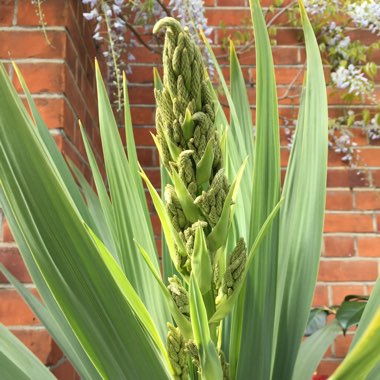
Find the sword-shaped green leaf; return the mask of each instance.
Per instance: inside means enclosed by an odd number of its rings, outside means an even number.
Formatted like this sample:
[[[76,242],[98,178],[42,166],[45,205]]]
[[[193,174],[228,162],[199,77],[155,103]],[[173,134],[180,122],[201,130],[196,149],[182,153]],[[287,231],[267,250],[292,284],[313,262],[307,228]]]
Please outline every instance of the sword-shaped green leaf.
[[[295,138],[285,180],[283,193],[286,198],[280,214],[279,256],[277,287],[276,314],[276,327],[275,334],[276,350],[272,375],[273,379],[282,378],[291,378],[296,360],[298,350],[308,319],[316,282],[322,241],[326,187],[328,132],[327,100],[324,73],[318,45],[313,30],[301,1],[300,4],[301,14],[305,38],[307,57],[307,69],[304,92],[301,103]]]
[[[273,61],[270,42],[263,14],[258,0],[251,0],[250,4],[255,38],[256,60],[256,133],[254,153],[251,198],[247,206],[250,207],[250,215],[249,236],[247,246],[251,247],[262,225],[280,198],[280,150],[279,127],[276,87]],[[244,309],[240,316],[242,320],[241,341],[237,371],[237,377],[241,379],[248,378],[252,372],[260,379],[266,379],[270,378],[272,360],[274,321],[276,301],[276,289],[278,250],[278,218],[276,218],[263,241],[258,251],[246,283]],[[260,360],[252,360],[252,357],[260,357]]]

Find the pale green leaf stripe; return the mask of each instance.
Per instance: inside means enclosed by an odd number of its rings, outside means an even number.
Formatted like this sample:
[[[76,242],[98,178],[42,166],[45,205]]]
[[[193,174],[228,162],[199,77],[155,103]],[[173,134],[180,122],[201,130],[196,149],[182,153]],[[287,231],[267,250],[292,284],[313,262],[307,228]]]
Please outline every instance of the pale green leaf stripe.
[[[366,379],[376,365],[377,367],[380,362],[380,350],[379,346],[380,338],[380,308],[378,308],[371,322],[354,347],[348,354],[342,363],[330,378],[330,380],[344,380],[349,379],[362,380]],[[373,372],[370,376],[374,376]]]
[[[272,379],[282,378],[287,379],[291,378],[300,344],[308,318],[316,283],[322,238],[326,187],[328,133],[327,100],[324,74],[318,45],[311,25],[301,2],[300,4],[307,54],[307,64],[306,85],[301,103],[299,118],[294,142],[284,186],[285,201],[280,213],[279,257],[275,325],[276,330],[274,335],[276,346],[275,360],[273,364]]]
[[[0,186],[0,205],[2,206],[13,235],[21,253],[22,257],[35,284],[52,318],[54,318],[59,329],[57,329],[54,323],[50,324],[48,319],[45,319],[39,310],[33,306],[32,301],[27,298],[25,294],[21,291],[23,288],[18,289],[25,301],[43,323],[67,357],[68,357],[76,370],[84,379],[100,379],[100,375],[90,360],[80,344],[72,329],[57,303],[46,283],[39,269],[34,260],[32,255],[18,226],[12,211]],[[3,272],[11,283],[12,278],[7,277],[7,271]],[[60,333],[64,339],[60,339]],[[16,283],[12,284],[17,288]],[[66,345],[65,340],[68,342],[68,346]]]
[[[168,377],[157,352],[128,305],[98,253],[97,248],[88,234],[76,209],[53,165],[43,148],[32,124],[19,109],[23,106],[12,86],[5,70],[1,66],[0,75],[0,95],[5,112],[0,113],[0,180],[6,197],[27,245],[57,302],[83,347],[102,376],[107,379],[124,378],[153,378],[164,379]],[[146,366],[147,360],[151,365]]]
[[[47,380],[54,380],[55,378],[51,373],[35,355],[24,346],[7,328],[0,324],[0,362],[1,380],[28,380],[32,379]]]
[[[190,313],[191,321],[195,342],[199,351],[202,379],[203,380],[213,380],[222,379],[223,377],[222,369],[215,345],[211,339],[206,308],[199,288],[195,277],[191,274],[190,279],[189,293],[190,303]]]
[[[145,215],[146,199],[142,200],[137,189],[138,183],[134,181],[134,176],[132,172],[123,147],[111,106],[98,64],[96,64],[96,82],[97,86],[100,132],[107,176],[115,225],[115,240],[119,242],[119,249],[118,254],[121,266],[126,275],[152,316],[163,340],[165,340],[167,331],[166,324],[170,319],[170,314],[167,306],[159,291],[154,285],[155,281],[146,264],[139,253],[133,239],[145,242],[147,251],[154,265],[158,268],[158,256],[155,242],[151,234],[151,229],[148,225],[149,221],[140,216]]]
[[[58,172],[71,196],[81,215],[86,222],[94,231],[98,233],[95,225],[83,200],[83,198],[76,184],[64,159],[46,125],[39,113],[22,74],[17,65],[13,62],[13,67],[24,92],[35,123],[37,127],[38,133],[43,143],[56,167]],[[23,112],[26,112],[25,108]]]
[[[263,14],[258,0],[251,0],[250,4],[255,37],[256,59],[256,137],[255,142],[251,196],[250,201],[250,221],[248,247],[251,247],[262,225],[280,198],[280,149],[279,126],[276,87],[273,61],[269,38]],[[241,315],[243,326],[241,332],[241,342],[237,372],[237,378],[242,379],[248,378],[254,372],[258,379],[270,379],[273,345],[274,320],[276,303],[276,291],[277,271],[278,249],[278,218],[275,218],[257,253],[246,283],[244,309]],[[253,356],[261,360],[252,360]]]
[[[294,380],[300,380],[311,379],[325,353],[334,341],[337,335],[338,335],[343,331],[335,318],[333,321],[314,333],[302,343],[298,354],[292,378]]]

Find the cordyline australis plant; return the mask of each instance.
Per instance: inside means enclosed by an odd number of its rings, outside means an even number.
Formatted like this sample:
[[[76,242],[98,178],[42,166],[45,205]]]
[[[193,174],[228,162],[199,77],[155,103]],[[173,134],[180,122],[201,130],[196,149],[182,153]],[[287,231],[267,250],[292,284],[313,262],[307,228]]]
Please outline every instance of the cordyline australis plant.
[[[325,196],[327,157],[327,106],[322,64],[313,31],[301,3],[301,11],[307,51],[307,70],[296,135],[282,193],[280,187],[279,131],[275,79],[268,35],[258,0],[253,0],[251,6],[256,45],[257,69],[256,134],[254,139],[245,85],[237,57],[231,44],[230,90],[226,84],[210,47],[205,40],[218,73],[230,108],[231,122],[227,121],[206,73],[198,48],[174,19],[163,19],[156,26],[156,31],[165,30],[163,83],[155,74],[157,108],[155,140],[162,160],[163,200],[158,194],[138,164],[124,77],[126,155],[100,73],[96,66],[100,129],[108,187],[104,183],[85,132],[81,129],[96,188],[95,193],[77,168],[63,159],[38,112],[19,70],[15,67],[33,116],[28,116],[3,67],[0,74],[0,200],[24,260],[42,298],[43,304],[2,266],[1,271],[17,289],[56,341],[83,379],[309,379],[340,328],[334,320],[301,343],[308,317],[316,281],[321,243]],[[380,313],[380,285],[378,281],[366,307],[349,354],[331,379],[376,379],[379,368]],[[2,379],[50,379],[53,375],[4,327],[0,327],[0,362]],[[164,235],[163,264],[165,283],[161,278],[156,247],[141,177],[145,181],[162,224]]]

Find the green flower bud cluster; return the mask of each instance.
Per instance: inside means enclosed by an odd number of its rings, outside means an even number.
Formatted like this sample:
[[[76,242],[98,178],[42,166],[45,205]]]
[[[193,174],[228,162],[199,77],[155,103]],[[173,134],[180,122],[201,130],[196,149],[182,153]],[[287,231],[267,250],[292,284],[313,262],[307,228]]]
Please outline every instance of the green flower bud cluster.
[[[161,161],[170,175],[173,185],[167,185],[164,192],[167,213],[172,225],[173,244],[170,252],[176,268],[186,283],[192,275],[196,280],[202,295],[208,304],[207,313],[213,314],[220,294],[225,299],[230,296],[238,283],[244,270],[246,259],[246,248],[242,238],[229,258],[226,271],[220,272],[226,265],[220,265],[221,253],[225,247],[232,216],[230,208],[232,204],[235,184],[230,187],[223,167],[221,146],[215,124],[216,109],[211,84],[207,76],[201,53],[192,40],[187,30],[182,30],[180,24],[172,18],[164,18],[155,25],[154,32],[166,27],[163,57],[163,88],[154,90],[157,105],[156,118],[157,135],[155,139],[160,155]],[[183,351],[191,360],[200,371],[200,360],[198,347],[191,338],[185,342],[178,329],[169,324],[168,349],[171,362],[178,378],[187,371],[181,363]],[[174,276],[169,279],[168,291],[181,314],[191,322],[190,314],[189,295],[182,282],[178,277]],[[221,352],[220,359],[224,374],[224,379],[228,379],[228,364]],[[213,334],[215,340],[215,330]]]
[[[199,205],[200,208],[205,216],[212,228],[217,224],[222,213],[223,208],[226,197],[230,187],[224,174],[224,170],[223,168],[218,171],[213,180],[210,187],[207,192],[203,191],[202,194],[195,199],[195,204]]]
[[[165,193],[164,193],[166,204],[166,209],[171,219],[171,221],[175,229],[179,232],[184,230],[189,227],[189,223],[185,216],[181,205],[175,191],[174,187],[171,185],[167,185],[165,189]]]
[[[164,73],[162,90],[156,89],[155,94],[157,104],[156,119],[157,134],[156,138],[162,161],[169,173],[176,173],[192,199],[197,201],[196,205],[199,209],[199,219],[207,220],[209,226],[204,225],[205,229],[209,233],[216,224],[220,216],[229,187],[222,166],[222,157],[219,139],[215,125],[215,106],[213,98],[200,51],[195,45],[187,30],[182,30],[180,24],[172,18],[165,18],[156,24],[154,31],[166,28],[163,56]],[[178,193],[178,189],[168,184],[165,190],[165,198],[167,211],[174,227],[181,237],[187,252],[178,251],[176,255],[178,261],[178,265],[184,273],[190,274],[191,268],[190,264],[194,241],[194,228],[193,224],[197,220],[188,220]],[[210,182],[212,187],[207,192]]]
[[[167,287],[170,293],[180,312],[189,320],[191,320],[190,319],[189,296],[187,290],[183,287],[181,282],[179,278],[178,277],[174,275],[174,276],[169,278],[169,283],[168,287]]]
[[[244,239],[240,238],[236,246],[230,256],[229,255],[228,263],[222,282],[217,299],[217,302],[219,302],[223,299],[232,295],[233,292],[240,280],[244,271],[247,258],[247,250],[246,245]]]
[[[168,323],[167,346],[169,358],[171,364],[175,374],[175,380],[183,380],[188,379],[188,374],[187,355],[185,345],[185,341],[179,329]]]
[[[189,340],[185,345],[186,349],[186,352],[190,357],[193,363],[198,369],[199,372],[200,366],[200,360],[198,348],[193,340]]]

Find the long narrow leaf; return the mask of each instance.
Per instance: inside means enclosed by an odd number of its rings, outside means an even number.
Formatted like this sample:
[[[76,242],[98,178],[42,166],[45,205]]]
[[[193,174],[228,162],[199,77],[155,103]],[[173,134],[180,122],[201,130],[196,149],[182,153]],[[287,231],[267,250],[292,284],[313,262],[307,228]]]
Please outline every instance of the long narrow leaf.
[[[294,143],[286,176],[283,193],[286,198],[280,214],[279,257],[277,289],[275,342],[276,340],[276,352],[273,367],[272,378],[291,378],[297,355],[298,350],[308,319],[316,282],[322,240],[326,187],[327,159],[328,138],[327,133],[328,124],[326,88],[319,48],[312,28],[301,1],[300,6],[305,38],[307,57],[307,64],[306,85],[301,105]]]
[[[276,87],[272,54],[265,21],[258,0],[251,0],[250,4],[255,37],[256,59],[256,132],[254,166],[252,180],[253,182],[250,203],[251,208],[248,247],[251,247],[262,225],[280,198],[280,152],[279,129]],[[278,218],[276,218],[268,232],[259,249],[246,283],[244,311],[241,315],[243,323],[237,375],[241,379],[248,378],[253,371],[259,379],[270,379],[273,345],[274,320],[276,303],[276,289],[275,285],[277,278],[278,243]],[[252,356],[262,358],[252,361]]]

